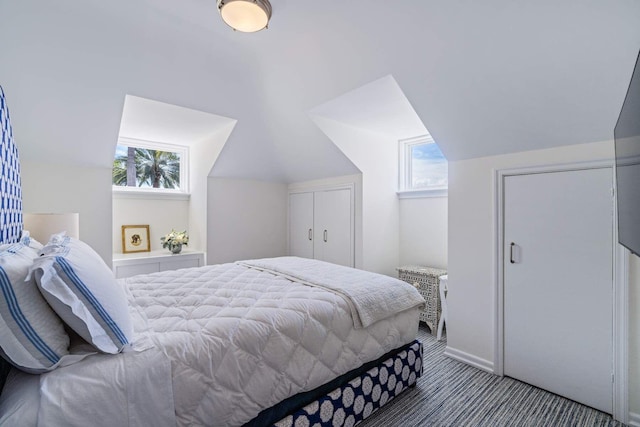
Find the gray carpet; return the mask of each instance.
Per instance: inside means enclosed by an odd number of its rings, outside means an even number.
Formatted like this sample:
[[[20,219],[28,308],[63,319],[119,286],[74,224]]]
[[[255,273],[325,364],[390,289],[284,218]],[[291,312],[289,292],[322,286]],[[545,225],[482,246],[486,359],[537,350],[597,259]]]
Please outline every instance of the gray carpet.
[[[424,374],[418,381],[417,386],[407,391],[358,426],[360,427],[425,426],[538,426],[551,427],[574,426],[594,426],[623,427],[621,423],[615,421],[608,415],[572,401],[510,378],[496,376],[443,356],[446,341],[439,342],[430,334],[428,328],[421,325],[418,338],[422,341],[424,348]]]

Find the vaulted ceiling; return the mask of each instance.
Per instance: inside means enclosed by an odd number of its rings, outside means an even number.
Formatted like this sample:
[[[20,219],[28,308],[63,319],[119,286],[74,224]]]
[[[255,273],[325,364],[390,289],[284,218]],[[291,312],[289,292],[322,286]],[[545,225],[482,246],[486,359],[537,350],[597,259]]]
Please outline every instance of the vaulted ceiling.
[[[351,173],[357,170],[312,120],[316,114],[396,138],[407,133],[401,127],[429,130],[449,161],[610,139],[640,45],[640,2],[636,0],[462,0],[340,1],[272,0],[273,16],[269,29],[255,34],[234,33],[219,18],[215,0],[0,0],[0,81],[9,99],[16,138],[24,160],[111,166],[126,94],[238,120],[212,171],[212,175],[292,182]]]

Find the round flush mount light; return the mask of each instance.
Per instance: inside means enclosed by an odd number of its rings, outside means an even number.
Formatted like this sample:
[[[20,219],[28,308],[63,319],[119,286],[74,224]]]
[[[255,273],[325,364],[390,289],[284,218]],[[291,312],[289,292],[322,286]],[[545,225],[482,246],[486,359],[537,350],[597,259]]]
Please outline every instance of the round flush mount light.
[[[259,31],[267,27],[270,17],[271,19],[272,9],[268,0],[218,0],[218,8],[224,22],[235,30],[243,32],[254,32]]]

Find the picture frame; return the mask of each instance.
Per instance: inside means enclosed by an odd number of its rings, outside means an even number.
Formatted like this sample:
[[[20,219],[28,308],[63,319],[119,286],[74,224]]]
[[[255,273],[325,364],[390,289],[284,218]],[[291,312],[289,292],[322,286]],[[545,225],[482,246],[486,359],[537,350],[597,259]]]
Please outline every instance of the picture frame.
[[[149,225],[122,225],[122,250],[123,254],[141,252],[150,252]]]

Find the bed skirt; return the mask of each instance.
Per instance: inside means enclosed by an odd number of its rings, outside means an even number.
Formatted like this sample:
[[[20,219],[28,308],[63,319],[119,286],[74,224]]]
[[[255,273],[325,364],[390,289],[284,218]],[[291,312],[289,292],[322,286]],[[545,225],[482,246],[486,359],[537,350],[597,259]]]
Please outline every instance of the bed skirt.
[[[416,340],[408,345],[376,361],[366,365],[355,376],[347,374],[351,379],[338,379],[329,384],[343,383],[315,400],[298,409],[276,422],[267,424],[276,427],[313,426],[353,426],[372,415],[376,411],[408,388],[414,386],[417,380],[422,374],[423,362],[422,358],[423,350],[422,343]],[[258,421],[255,425],[266,425],[259,422],[259,417],[254,422]]]

